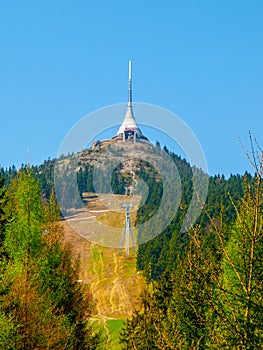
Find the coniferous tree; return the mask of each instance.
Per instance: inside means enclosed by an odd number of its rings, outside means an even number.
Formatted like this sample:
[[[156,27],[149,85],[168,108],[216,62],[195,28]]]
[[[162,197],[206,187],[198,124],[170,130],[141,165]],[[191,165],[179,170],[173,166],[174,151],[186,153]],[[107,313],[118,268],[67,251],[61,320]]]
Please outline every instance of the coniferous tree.
[[[5,235],[5,226],[7,219],[6,208],[7,202],[7,198],[6,189],[4,186],[4,178],[0,178],[0,256],[2,252],[3,251],[1,251],[3,247],[2,247]]]
[[[224,242],[220,232],[218,233],[222,247],[223,252],[222,267],[222,272],[218,280],[218,284],[214,291],[214,308],[210,315],[214,321],[211,335],[210,348],[243,349],[260,349],[263,341],[263,228],[263,216],[262,169],[257,173],[255,183],[253,187],[249,186],[245,195],[241,202],[240,209],[236,208],[237,212],[237,218],[235,223],[230,230],[230,238],[228,242]]]
[[[142,308],[135,312],[122,331],[121,341],[125,349],[235,349],[239,350],[252,349],[261,349],[263,340],[263,203],[263,187],[262,183],[263,169],[263,157],[256,158],[257,153],[252,150],[253,158],[251,162],[255,166],[256,174],[254,178],[246,174],[242,179],[247,185],[240,185],[241,178],[231,176],[229,183],[219,176],[215,183],[220,183],[219,192],[219,201],[214,200],[215,209],[210,201],[205,212],[207,218],[204,225],[194,227],[180,244],[172,244],[174,236],[173,225],[169,227],[172,233],[169,238],[168,231],[145,245],[140,246],[140,266],[144,268],[148,281],[148,288],[142,298]],[[154,262],[160,267],[160,259],[163,255],[162,263],[167,270],[171,266],[171,286],[161,277],[155,274],[156,282],[152,282],[152,271]],[[167,253],[171,256],[172,251],[176,255],[175,264],[170,264],[170,260],[164,258]],[[212,198],[216,198],[216,190]],[[160,249],[156,255],[156,248]],[[166,294],[167,289],[172,292]],[[166,296],[165,300],[159,296]],[[154,273],[158,272],[155,266]],[[226,196],[228,191],[228,200]],[[167,252],[163,254],[166,248]]]
[[[141,297],[141,310],[136,310],[131,319],[127,321],[121,333],[120,340],[124,347],[124,349],[137,349],[141,350],[146,349],[154,349],[158,350],[165,349],[179,349],[180,347],[176,347],[174,339],[177,335],[177,343],[181,346],[185,343],[185,340],[174,327],[171,313],[170,304],[173,286],[173,281],[169,274],[164,274],[158,282],[151,281]]]
[[[30,170],[27,169],[21,172],[19,176],[13,180],[10,186],[8,206],[8,213],[11,217],[6,227],[6,234],[5,245],[7,251],[13,259],[20,259],[27,260],[28,256],[37,254],[41,248],[42,233],[43,211],[41,202],[40,189]]]
[[[78,282],[78,262],[74,260],[70,247],[64,245],[62,240],[63,232],[57,221],[61,217],[52,191],[48,202],[41,202],[40,189],[31,172],[26,169],[13,182],[10,187],[8,210],[11,214],[11,218],[7,224],[4,245],[8,254],[8,259],[2,257],[0,269],[1,286],[0,291],[0,301],[1,321],[5,326],[1,334],[4,343],[8,337],[11,348],[18,349],[96,349],[99,341],[99,336],[93,332],[92,328],[88,321],[93,306],[90,291]]]

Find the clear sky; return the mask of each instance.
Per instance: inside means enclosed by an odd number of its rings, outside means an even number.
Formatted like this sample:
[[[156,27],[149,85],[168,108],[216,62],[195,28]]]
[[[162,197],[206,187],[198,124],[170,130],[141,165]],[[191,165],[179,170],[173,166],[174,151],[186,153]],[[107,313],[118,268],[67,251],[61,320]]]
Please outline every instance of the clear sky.
[[[242,173],[251,169],[238,141],[239,136],[247,146],[249,129],[263,146],[263,2],[259,0],[205,0],[133,1],[117,0],[105,1],[69,0],[21,1],[2,1],[0,3],[0,114],[1,118],[0,163],[4,167],[14,164],[18,166],[23,163],[39,164],[49,157],[55,157],[62,140],[71,127],[83,117],[99,108],[127,101],[127,74],[128,60],[133,59],[133,96],[135,101],[155,104],[167,109],[178,115],[189,125],[201,144],[205,153],[210,174]]]

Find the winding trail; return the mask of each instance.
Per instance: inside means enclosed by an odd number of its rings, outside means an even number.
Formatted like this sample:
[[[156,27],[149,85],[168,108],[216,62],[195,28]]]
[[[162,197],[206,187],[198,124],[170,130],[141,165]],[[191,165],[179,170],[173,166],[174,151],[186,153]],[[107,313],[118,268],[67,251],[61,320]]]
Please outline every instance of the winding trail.
[[[114,344],[116,335],[110,334],[112,326],[107,322],[111,320],[125,320],[131,316],[136,300],[144,286],[144,277],[136,272],[136,253],[132,251],[129,257],[120,254],[119,248],[111,248],[98,245],[80,236],[69,223],[63,221],[62,224],[65,229],[65,240],[72,244],[74,255],[80,258],[81,266],[80,279],[89,285],[96,304],[94,315],[90,319],[91,322],[95,322],[101,325],[105,331],[105,349],[113,349],[112,344]],[[99,218],[103,210],[100,202],[93,201],[90,208],[93,212],[89,211],[89,205],[87,208],[90,216],[94,219],[94,215]],[[93,220],[85,220],[83,226],[88,231],[93,231]],[[76,213],[72,221],[82,224],[81,221],[84,216],[82,212]],[[126,200],[125,196],[118,196],[119,201]],[[111,214],[108,210],[104,212],[111,220]],[[131,174],[135,180],[135,174],[133,171]]]

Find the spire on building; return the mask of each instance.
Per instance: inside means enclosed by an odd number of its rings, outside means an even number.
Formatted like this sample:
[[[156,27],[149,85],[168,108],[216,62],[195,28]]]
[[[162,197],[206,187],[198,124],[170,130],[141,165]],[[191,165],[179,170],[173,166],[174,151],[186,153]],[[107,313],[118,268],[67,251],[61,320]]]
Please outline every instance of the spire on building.
[[[128,106],[131,106],[132,102],[132,62],[130,59],[129,64],[129,71],[128,86]]]
[[[132,62],[130,59],[129,64],[128,86],[128,103],[126,113],[123,121],[114,139],[131,140],[142,139],[147,140],[147,139],[142,133],[135,119],[133,111],[132,100]]]

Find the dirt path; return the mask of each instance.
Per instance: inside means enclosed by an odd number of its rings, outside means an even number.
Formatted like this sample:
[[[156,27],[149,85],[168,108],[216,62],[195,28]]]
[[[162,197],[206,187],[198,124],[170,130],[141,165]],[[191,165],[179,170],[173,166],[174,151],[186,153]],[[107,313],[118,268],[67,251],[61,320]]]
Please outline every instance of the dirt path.
[[[105,349],[110,349],[111,340],[111,336],[109,330],[107,326],[107,321],[110,320],[119,319],[116,317],[110,317],[105,315],[104,301],[100,291],[101,290],[100,285],[105,283],[111,285],[110,295],[108,300],[108,304],[107,308],[110,312],[110,314],[120,314],[124,312],[123,304],[128,310],[131,306],[131,303],[129,301],[130,297],[127,292],[125,286],[125,281],[121,277],[120,273],[119,252],[117,251],[113,252],[112,267],[112,276],[108,277],[105,277],[106,266],[103,260],[101,252],[97,251],[98,247],[94,243],[90,246],[92,253],[92,271],[97,278],[90,284],[91,290],[96,302],[96,308],[97,310],[96,317],[93,317],[91,320],[100,322],[105,330],[106,338]]]
[[[75,213],[70,222],[62,221],[62,224],[65,229],[65,240],[72,244],[75,255],[80,257],[81,269],[79,278],[89,285],[96,304],[96,311],[90,320],[93,322],[99,322],[105,330],[105,349],[111,349],[111,345],[112,341],[108,321],[113,320],[123,320],[129,318],[136,305],[136,300],[144,286],[144,279],[142,275],[137,274],[136,267],[136,252],[131,251],[129,258],[124,255],[119,255],[120,251],[119,248],[109,248],[98,245],[89,241],[78,234],[70,224],[72,221],[80,224],[89,232],[93,230],[93,221],[99,218],[103,214],[107,214],[109,218],[109,225],[115,218],[107,209],[104,213],[104,209],[100,203],[96,204],[94,199],[91,209],[88,206],[88,213],[80,211]],[[123,198],[119,196],[120,202]],[[126,200],[125,195],[122,200]]]

